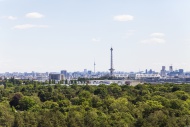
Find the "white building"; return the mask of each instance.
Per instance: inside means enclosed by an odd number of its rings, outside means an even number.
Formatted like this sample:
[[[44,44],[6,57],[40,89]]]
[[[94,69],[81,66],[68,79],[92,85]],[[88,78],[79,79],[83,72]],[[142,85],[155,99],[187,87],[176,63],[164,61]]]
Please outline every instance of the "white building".
[[[129,75],[127,74],[114,74],[114,77],[119,78],[125,78],[125,79],[129,77]]]
[[[152,78],[161,78],[160,74],[136,74],[135,79],[139,79]]]

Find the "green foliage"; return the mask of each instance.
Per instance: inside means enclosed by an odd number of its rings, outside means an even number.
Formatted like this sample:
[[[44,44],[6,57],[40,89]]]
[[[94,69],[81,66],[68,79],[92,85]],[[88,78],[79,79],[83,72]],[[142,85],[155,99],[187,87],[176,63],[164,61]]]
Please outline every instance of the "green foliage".
[[[94,92],[95,95],[99,95],[101,98],[105,98],[108,94],[108,91],[107,86],[102,84],[103,85],[99,85],[98,87]]]
[[[31,97],[26,96],[22,97],[19,101],[19,105],[17,106],[19,109],[25,111],[23,110],[28,110],[33,107],[36,103],[35,102]]]
[[[12,112],[8,102],[1,102],[0,105],[0,126],[5,127],[3,126],[7,127],[6,126],[8,127],[13,125],[14,117],[14,116],[13,112]]]
[[[54,85],[47,85],[39,84],[38,82],[26,80],[21,82],[13,78],[10,79],[6,81],[6,89],[0,87],[0,126],[25,127],[25,126],[42,127],[60,127],[64,126],[73,127],[133,127],[165,127],[163,126],[172,127],[182,127],[190,125],[190,85],[186,84],[176,85],[172,84],[156,85],[147,84],[134,86],[120,86],[116,84],[95,86],[87,85],[77,85],[73,83],[72,85],[66,86],[58,84]],[[84,83],[87,79],[80,79]]]
[[[16,109],[19,104],[20,99],[24,96],[23,95],[22,93],[15,93],[13,97],[12,96],[10,103],[9,101],[11,108],[13,105]]]
[[[58,103],[50,101],[45,101],[42,106],[43,109],[55,109],[59,107]]]

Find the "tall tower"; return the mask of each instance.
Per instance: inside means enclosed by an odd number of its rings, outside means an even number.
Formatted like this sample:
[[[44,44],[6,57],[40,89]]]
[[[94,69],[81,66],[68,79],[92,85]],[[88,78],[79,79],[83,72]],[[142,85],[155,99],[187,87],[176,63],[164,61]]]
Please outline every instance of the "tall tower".
[[[115,69],[113,69],[113,50],[112,46],[110,50],[111,52],[111,68],[109,69],[110,71],[110,76],[113,77],[113,73]]]
[[[94,62],[94,75],[95,73],[95,67],[96,65],[94,60]]]

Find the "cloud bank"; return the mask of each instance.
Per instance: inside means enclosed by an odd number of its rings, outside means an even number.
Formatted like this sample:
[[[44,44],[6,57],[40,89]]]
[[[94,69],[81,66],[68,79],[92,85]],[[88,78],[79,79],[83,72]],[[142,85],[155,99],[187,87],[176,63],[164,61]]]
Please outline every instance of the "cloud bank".
[[[27,18],[43,18],[45,16],[37,12],[30,12],[32,13],[28,13],[24,16]]]
[[[167,41],[164,39],[165,35],[164,33],[152,33],[151,35],[150,33],[150,38],[148,39],[142,40],[141,43],[148,44],[163,44]]]
[[[18,18],[14,16],[4,16],[1,18],[11,20],[16,20]]]

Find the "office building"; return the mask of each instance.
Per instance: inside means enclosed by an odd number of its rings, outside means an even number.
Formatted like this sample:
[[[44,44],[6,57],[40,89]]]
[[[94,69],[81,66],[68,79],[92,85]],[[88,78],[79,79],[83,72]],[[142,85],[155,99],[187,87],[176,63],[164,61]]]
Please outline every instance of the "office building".
[[[53,73],[49,74],[49,79],[52,80],[61,81],[59,80],[64,80],[64,75],[62,74],[51,74]]]
[[[173,66],[169,66],[169,72],[173,72]]]
[[[61,70],[61,74],[64,75],[64,78],[67,78],[67,70]]]
[[[162,70],[161,70],[160,74],[162,77],[166,77],[166,70],[165,66],[162,66]]]

